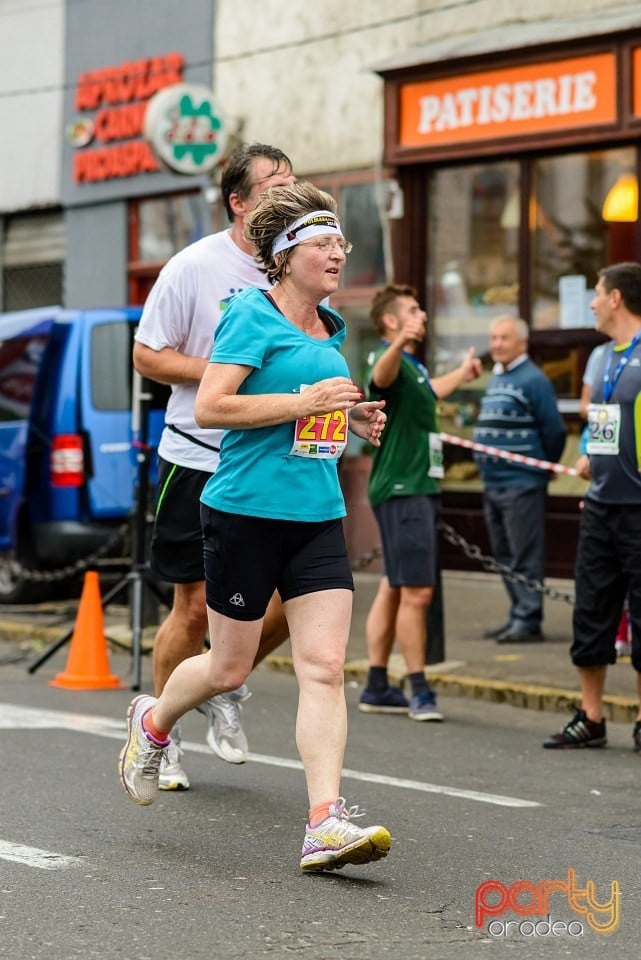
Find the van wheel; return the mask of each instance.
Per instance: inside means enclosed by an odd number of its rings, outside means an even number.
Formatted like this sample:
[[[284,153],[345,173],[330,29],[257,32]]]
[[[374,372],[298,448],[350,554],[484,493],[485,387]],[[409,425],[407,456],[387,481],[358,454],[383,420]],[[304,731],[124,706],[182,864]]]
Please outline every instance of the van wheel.
[[[21,578],[13,566],[15,556],[11,553],[0,553],[0,604],[21,604],[35,602],[42,598],[42,586],[37,583]]]

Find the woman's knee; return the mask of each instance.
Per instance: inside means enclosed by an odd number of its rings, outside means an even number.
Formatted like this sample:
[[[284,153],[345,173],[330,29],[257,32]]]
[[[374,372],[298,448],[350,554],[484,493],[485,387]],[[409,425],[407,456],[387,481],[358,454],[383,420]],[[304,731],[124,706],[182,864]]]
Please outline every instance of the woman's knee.
[[[230,664],[222,664],[209,654],[205,675],[212,693],[221,693],[233,691],[244,684],[248,677],[251,669],[251,663],[237,662]]]

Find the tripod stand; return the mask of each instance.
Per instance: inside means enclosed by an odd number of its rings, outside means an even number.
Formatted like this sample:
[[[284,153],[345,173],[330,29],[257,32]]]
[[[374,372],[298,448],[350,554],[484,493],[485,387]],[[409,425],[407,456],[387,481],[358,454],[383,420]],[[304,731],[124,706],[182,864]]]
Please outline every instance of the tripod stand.
[[[150,575],[146,562],[147,520],[150,462],[153,449],[148,443],[149,407],[152,394],[143,388],[143,378],[134,370],[132,397],[132,446],[136,452],[137,474],[134,492],[134,502],[132,514],[132,546],[131,567],[127,574],[104,595],[101,604],[103,610],[128,587],[132,640],[132,690],[140,690],[144,602],[144,587],[148,588],[163,605],[167,605],[167,600],[155,581]],[[28,673],[33,673],[74,636],[72,630],[48,646],[27,668]]]

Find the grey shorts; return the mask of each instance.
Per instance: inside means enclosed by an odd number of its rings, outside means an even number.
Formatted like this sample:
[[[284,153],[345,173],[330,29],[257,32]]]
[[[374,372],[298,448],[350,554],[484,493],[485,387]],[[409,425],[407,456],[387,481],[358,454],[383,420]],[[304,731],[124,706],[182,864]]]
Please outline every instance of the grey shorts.
[[[394,497],[375,507],[374,511],[381,535],[385,573],[392,587],[409,586],[435,586],[437,573],[438,537],[437,526],[441,500],[438,496],[416,495],[414,496]]]

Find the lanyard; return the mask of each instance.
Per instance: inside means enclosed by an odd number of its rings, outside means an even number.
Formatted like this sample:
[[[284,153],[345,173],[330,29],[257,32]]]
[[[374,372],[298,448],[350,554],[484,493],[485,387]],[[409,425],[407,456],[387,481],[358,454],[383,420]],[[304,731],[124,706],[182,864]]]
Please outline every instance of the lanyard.
[[[603,391],[603,395],[606,403],[610,401],[619,378],[633,351],[641,339],[641,330],[639,330],[627,347],[620,355],[617,364],[612,373],[610,373],[611,362],[614,355],[614,345],[613,345],[606,363],[604,372]]]

